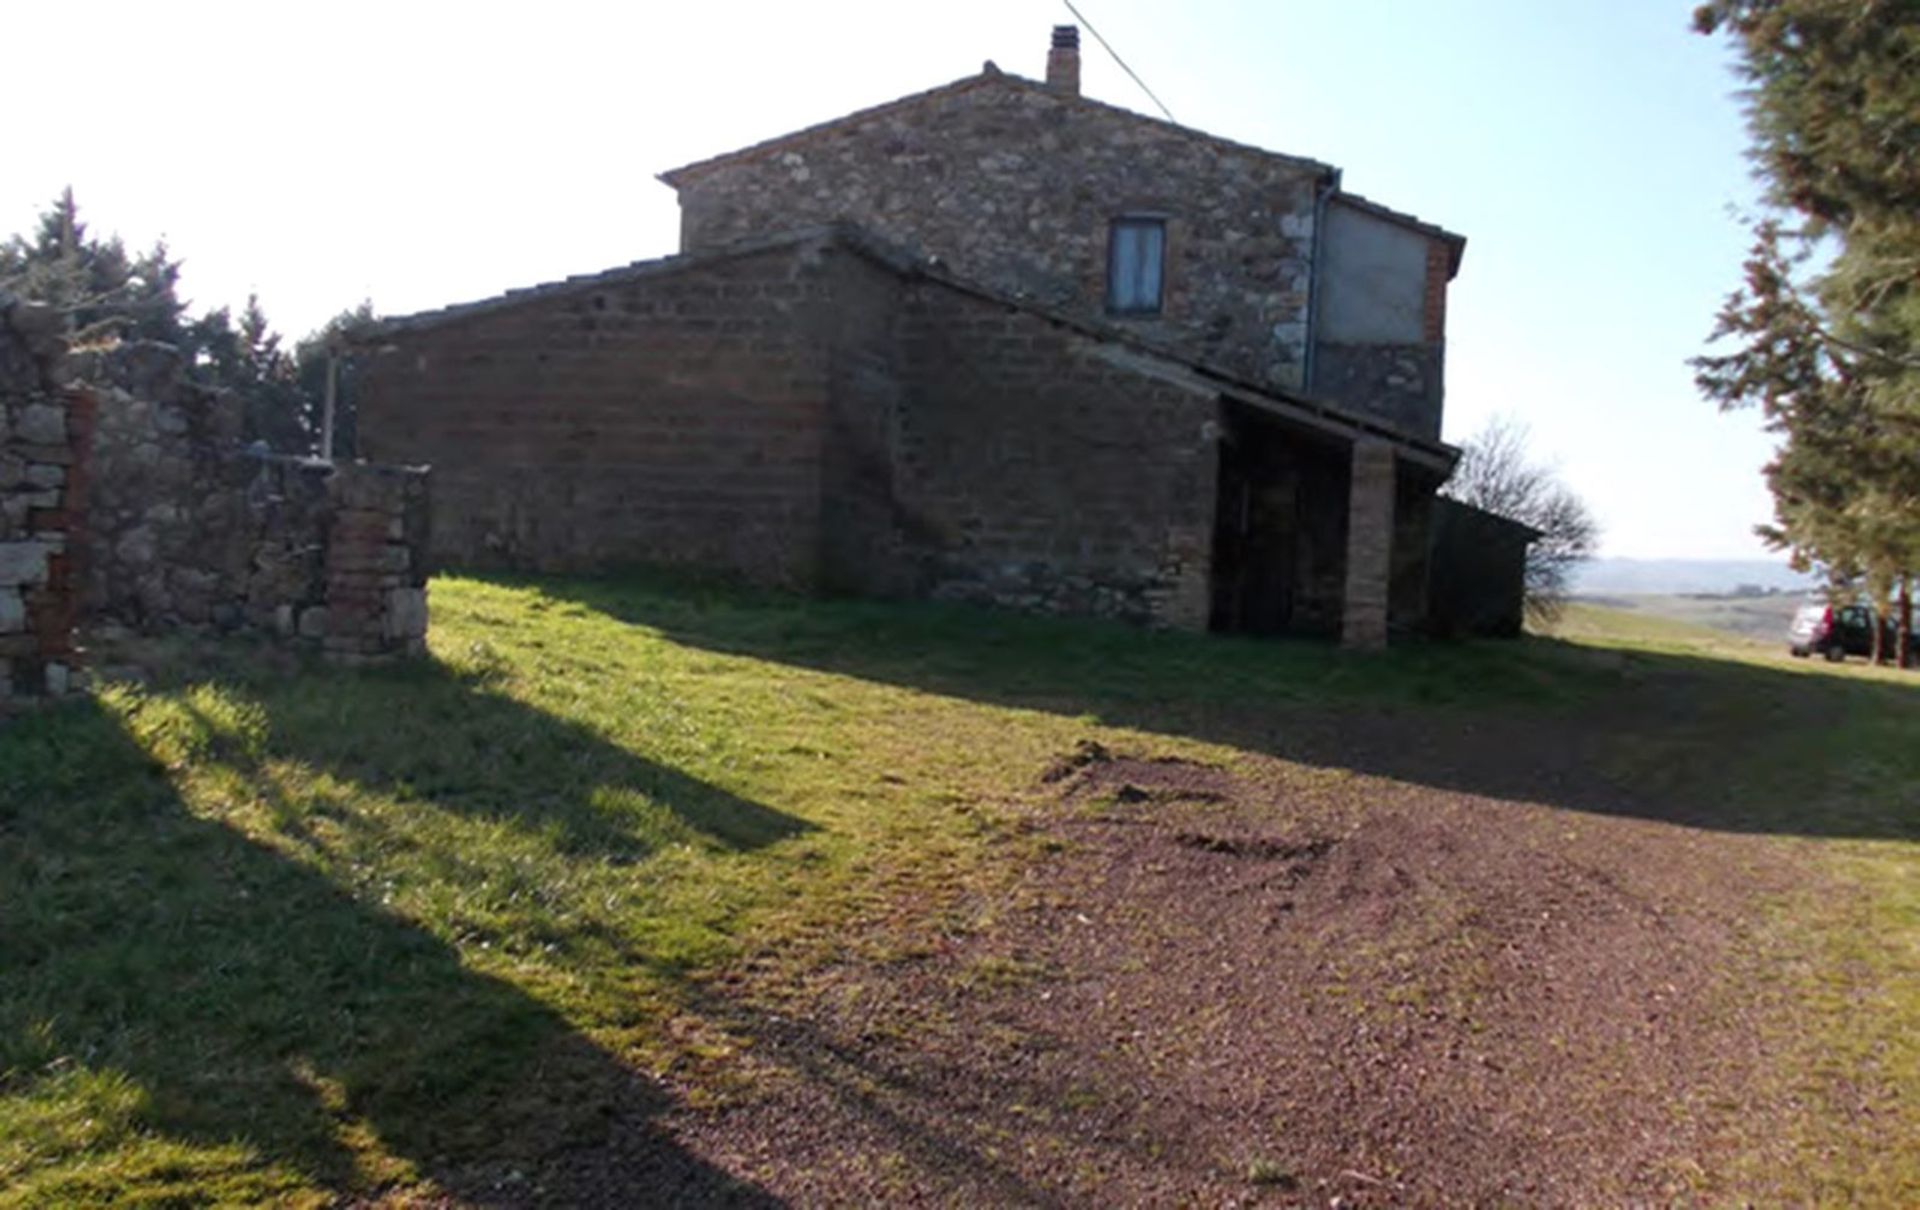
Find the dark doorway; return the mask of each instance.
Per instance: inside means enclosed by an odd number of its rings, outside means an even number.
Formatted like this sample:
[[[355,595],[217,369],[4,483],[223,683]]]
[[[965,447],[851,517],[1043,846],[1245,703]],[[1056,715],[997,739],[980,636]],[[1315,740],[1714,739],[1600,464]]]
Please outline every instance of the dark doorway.
[[[1229,404],[1221,443],[1214,534],[1211,630],[1253,634],[1337,634],[1344,581],[1348,450],[1336,440],[1286,426],[1270,417]]]

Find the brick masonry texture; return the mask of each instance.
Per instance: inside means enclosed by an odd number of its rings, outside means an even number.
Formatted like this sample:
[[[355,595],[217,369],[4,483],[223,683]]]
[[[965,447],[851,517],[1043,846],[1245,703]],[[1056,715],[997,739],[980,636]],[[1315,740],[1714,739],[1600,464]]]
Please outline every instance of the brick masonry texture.
[[[1161,316],[1120,321],[1154,342],[1253,381],[1298,389],[1302,384],[1316,199],[1329,171],[1319,164],[1244,148],[1007,76],[990,74],[769,147],[667,174],[681,195],[683,251],[812,223],[852,219],[886,238],[938,257],[958,275],[1090,317],[1104,314],[1109,223],[1122,214],[1163,217],[1167,227],[1165,298]]]
[[[651,270],[377,333],[360,369],[361,451],[380,460],[436,462],[435,558],[458,565],[579,571],[642,563],[683,564],[791,587],[969,600],[1199,629],[1205,625],[1214,459],[1207,431],[1217,408],[1212,398],[1127,367],[1109,344],[1006,303],[882,264],[828,233],[754,249],[660,264]]]
[[[645,560],[733,570],[774,584],[812,584],[819,566],[823,420],[829,395],[830,286],[825,255],[817,248],[804,255],[761,255],[500,309],[396,339],[392,351],[361,360],[359,451],[377,461],[431,460],[436,465],[434,555],[441,562],[468,567],[552,571],[597,569]]]

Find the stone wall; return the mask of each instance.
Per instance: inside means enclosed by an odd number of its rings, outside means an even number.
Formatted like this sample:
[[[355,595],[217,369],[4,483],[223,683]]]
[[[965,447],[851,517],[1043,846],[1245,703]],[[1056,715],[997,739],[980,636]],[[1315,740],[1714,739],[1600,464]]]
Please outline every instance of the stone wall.
[[[123,633],[263,631],[351,662],[424,651],[428,523],[427,472],[423,469],[322,463],[237,447],[241,418],[237,400],[193,385],[173,348],[144,342],[69,354],[55,314],[0,295],[0,709],[69,691],[81,660],[75,629],[95,640]]]
[[[174,348],[136,342],[69,358],[69,372],[86,381],[97,408],[88,460],[92,487],[86,505],[80,605],[90,624],[158,634],[185,627],[211,632],[261,631],[356,657],[418,651],[424,636],[427,517],[425,470],[329,463],[240,447],[242,416],[237,398],[193,384]],[[371,621],[364,590],[372,585],[383,593]],[[379,552],[361,549],[375,535]]]
[[[1299,388],[1308,331],[1308,293],[1317,196],[1330,171],[1319,164],[1243,147],[997,73],[861,115],[774,145],[666,174],[681,196],[683,251],[706,249],[738,238],[843,218],[938,257],[959,275],[1047,304],[1104,319],[1109,223],[1122,215],[1161,216],[1168,226],[1164,308],[1161,316],[1117,319],[1144,337],[1254,381]]]
[[[83,486],[76,450],[84,437],[88,401],[55,385],[65,350],[57,315],[0,293],[0,715],[38,699],[62,695],[70,689],[74,654],[73,511]]]
[[[1420,344],[1369,344],[1322,341],[1315,345],[1312,394],[1393,425],[1408,432],[1438,440],[1440,430],[1444,351],[1439,347]]]

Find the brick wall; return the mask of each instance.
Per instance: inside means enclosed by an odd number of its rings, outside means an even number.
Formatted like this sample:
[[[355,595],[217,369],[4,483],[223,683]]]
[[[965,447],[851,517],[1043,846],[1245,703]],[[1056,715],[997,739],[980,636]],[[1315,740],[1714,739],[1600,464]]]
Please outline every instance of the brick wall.
[[[366,663],[397,655],[423,655],[428,619],[426,596],[426,559],[429,517],[428,476],[420,469],[356,463],[340,464],[326,480],[326,547],[323,565],[324,598],[317,608],[323,616],[316,621],[310,612],[302,617],[302,630],[320,636],[325,654],[341,663]]]
[[[1343,646],[1361,649],[1377,649],[1386,646],[1388,632],[1396,488],[1394,449],[1385,441],[1361,439],[1353,446],[1348,521],[1345,600],[1341,634]]]
[[[828,249],[816,244],[724,259],[692,272],[667,272],[524,300],[416,330],[394,331],[360,358],[359,451],[371,460],[435,464],[435,556],[442,562],[472,567],[578,571],[647,562],[730,570],[764,582],[813,586],[819,571],[822,426],[833,372],[825,333]]]
[[[1214,460],[1206,433],[1212,397],[1162,383],[1116,360],[1111,347],[1046,320],[879,261],[827,232],[765,248],[695,257],[389,326],[362,360],[361,452],[386,460],[432,461],[435,468],[435,557],[453,565],[584,572],[626,564],[674,564],[736,573],[761,582],[888,596],[938,596],[1200,628],[1206,623]]]
[[[920,586],[928,594],[1061,613],[1112,617],[1197,630],[1207,626],[1215,479],[1216,403],[1211,396],[1161,382],[1128,366],[1114,348],[1009,307],[931,283],[913,289],[906,319],[910,396],[900,429],[898,497]]]
[[[1214,140],[1010,77],[991,77],[884,109],[771,148],[668,176],[680,193],[683,251],[705,249],[739,238],[844,218],[939,257],[963,277],[1090,316],[1103,316],[1109,221],[1120,214],[1164,216],[1168,238],[1164,315],[1123,320],[1142,335],[1255,381],[1298,388],[1304,358],[1316,193],[1325,171],[1312,164]]]

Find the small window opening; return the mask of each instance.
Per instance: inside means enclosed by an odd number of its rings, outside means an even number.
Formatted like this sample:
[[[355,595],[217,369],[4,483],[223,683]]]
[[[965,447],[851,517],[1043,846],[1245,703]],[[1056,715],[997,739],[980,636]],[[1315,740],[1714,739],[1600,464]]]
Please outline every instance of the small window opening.
[[[1107,287],[1107,310],[1116,315],[1158,315],[1162,308],[1165,242],[1165,221],[1157,218],[1124,217],[1113,220],[1110,229]]]

